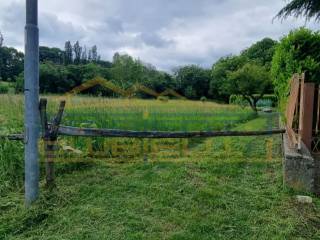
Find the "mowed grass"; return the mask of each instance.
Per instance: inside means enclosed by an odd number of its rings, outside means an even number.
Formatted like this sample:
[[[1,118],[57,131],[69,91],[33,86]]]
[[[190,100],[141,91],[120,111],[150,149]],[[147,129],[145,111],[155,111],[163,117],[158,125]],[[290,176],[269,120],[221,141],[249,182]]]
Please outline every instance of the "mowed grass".
[[[196,144],[190,144],[187,155],[180,156],[178,150],[175,157],[166,157],[166,149],[157,155],[149,155],[147,162],[140,156],[133,157],[129,162],[124,157],[99,159],[80,158],[78,163],[61,162],[57,164],[56,181],[57,187],[52,191],[46,190],[42,179],[40,200],[30,209],[25,209],[23,202],[23,192],[21,188],[6,192],[0,197],[0,238],[7,239],[320,239],[319,227],[320,223],[320,202],[315,197],[313,204],[307,205],[299,204],[295,199],[296,193],[284,188],[282,182],[282,159],[280,147],[280,137],[248,137],[204,139]],[[268,114],[239,123],[231,129],[244,130],[269,129],[274,123]],[[163,104],[156,102],[149,102],[151,109],[153,104]],[[229,107],[216,105],[216,109]],[[196,105],[201,103],[191,103]]]

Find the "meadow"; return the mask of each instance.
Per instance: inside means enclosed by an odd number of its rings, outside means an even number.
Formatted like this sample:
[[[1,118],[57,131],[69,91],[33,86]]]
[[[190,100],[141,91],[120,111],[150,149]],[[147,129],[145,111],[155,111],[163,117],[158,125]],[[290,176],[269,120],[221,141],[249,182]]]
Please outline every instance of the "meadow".
[[[25,209],[23,203],[23,143],[0,141],[0,239],[256,239],[320,239],[320,201],[315,198],[314,203],[310,205],[299,204],[295,199],[297,193],[283,187],[282,180],[281,136],[266,136],[264,137],[231,137],[196,140],[154,140],[106,139],[60,138],[61,158],[65,161],[59,161],[56,165],[56,187],[52,192],[44,187],[44,168],[41,162],[41,199],[30,209]],[[276,127],[278,119],[276,114],[255,114],[249,109],[231,105],[223,105],[211,102],[172,100],[167,101],[127,99],[111,99],[87,97],[67,98],[66,109],[62,124],[83,127],[97,127],[136,130],[174,130],[178,131],[201,130],[265,130]],[[7,95],[0,95],[0,134],[21,132],[23,128],[23,96]],[[53,116],[62,97],[47,96],[49,116]],[[142,150],[129,156],[124,150],[138,143]],[[120,154],[113,154],[113,148],[108,148],[116,143],[121,146]],[[79,152],[66,152],[62,149],[67,146]]]

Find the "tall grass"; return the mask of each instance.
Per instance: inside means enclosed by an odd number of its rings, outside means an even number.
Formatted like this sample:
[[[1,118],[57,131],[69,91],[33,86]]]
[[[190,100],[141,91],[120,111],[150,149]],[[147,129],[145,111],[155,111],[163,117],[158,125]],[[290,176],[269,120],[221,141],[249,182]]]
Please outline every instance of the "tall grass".
[[[12,189],[21,186],[23,178],[23,143],[19,142],[13,142],[5,140],[0,140],[0,196],[8,189]],[[6,95],[0,95],[0,134],[3,135],[15,133],[21,133],[23,130],[23,100],[22,96]]]
[[[224,105],[211,102],[203,102],[176,100],[170,100],[165,102],[157,100],[121,99],[113,99],[79,96],[78,97],[68,98],[62,124],[77,127],[88,127],[118,129],[137,130],[185,131],[197,131],[229,129],[257,116],[250,110],[231,105]],[[23,144],[18,142],[0,141],[0,181],[6,183],[1,185],[4,188],[13,187],[22,182],[23,176]],[[23,95],[0,95],[0,134],[21,133],[23,130]],[[104,140],[100,139],[68,138],[60,138],[60,146],[71,146],[82,151],[82,157],[88,156],[88,146],[105,151],[103,148],[105,144]],[[59,103],[65,97],[53,96],[47,96],[48,100],[48,108],[49,118],[53,117],[57,110]],[[121,139],[123,144],[136,144],[138,140]],[[161,143],[169,145],[180,143],[176,141],[161,140]],[[190,144],[197,144],[196,140]],[[62,157],[68,157],[66,154]]]
[[[223,105],[210,102],[185,101],[181,100],[171,100],[167,102],[163,102],[158,100],[118,99],[93,98],[89,97],[77,97],[68,99],[64,118],[63,119],[63,124],[71,126],[88,126],[102,128],[133,130],[149,130],[176,131],[180,130],[189,131],[193,130],[198,131],[227,129],[247,120],[252,119],[256,115],[248,108],[243,109],[239,107],[230,105]],[[53,106],[55,101],[51,101],[50,110],[51,116],[55,110]]]

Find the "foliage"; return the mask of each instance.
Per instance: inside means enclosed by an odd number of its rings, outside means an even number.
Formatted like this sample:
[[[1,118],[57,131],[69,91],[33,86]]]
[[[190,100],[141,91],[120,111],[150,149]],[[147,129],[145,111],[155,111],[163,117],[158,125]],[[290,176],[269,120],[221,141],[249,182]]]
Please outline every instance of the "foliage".
[[[71,89],[72,86],[74,86],[74,83],[68,79],[68,71],[61,65],[56,65],[49,62],[40,65],[40,92],[43,93],[51,92],[58,93],[64,93]]]
[[[2,34],[0,30],[0,49],[3,45],[4,39]]]
[[[164,102],[168,102],[169,101],[169,97],[165,96],[161,96],[157,97],[157,100]]]
[[[306,20],[310,20],[311,18],[315,18],[316,22],[320,20],[320,5],[318,0],[291,0],[284,8],[280,10],[276,17],[281,18],[286,18],[292,15],[296,17],[302,16],[306,18]]]
[[[0,94],[5,94],[9,92],[9,87],[10,86],[6,85],[1,84],[1,81],[0,84]]]
[[[81,63],[82,52],[82,48],[79,43],[79,41],[78,41],[74,44],[73,48],[74,54],[74,64],[76,64],[76,65]]]
[[[276,107],[278,102],[278,100],[276,96],[271,94],[265,94],[257,103],[257,107]],[[249,103],[245,100],[243,96],[239,95],[231,95],[229,101],[230,104],[234,104],[243,107],[249,106]]]
[[[70,41],[67,41],[65,44],[64,57],[64,61],[65,65],[68,65],[73,63],[73,52],[72,45]]]
[[[44,63],[40,64],[40,93],[65,93],[69,91],[75,87],[80,85],[84,82],[98,76],[108,79],[110,78],[110,71],[106,68],[105,68],[93,63],[91,63],[84,65],[70,65],[66,66],[49,62]],[[23,74],[20,74],[17,79],[16,88],[16,92],[22,92],[24,83],[24,79]],[[104,90],[96,88],[85,91],[91,94],[97,94]]]
[[[224,87],[224,85],[228,78],[228,74],[231,72],[235,71],[242,67],[245,63],[246,62],[246,58],[242,56],[229,56],[220,59],[214,64],[212,68],[211,75],[212,79],[210,83],[210,95],[212,95],[214,99],[218,99],[223,100],[226,102],[228,102],[230,94]]]
[[[177,69],[174,74],[176,81],[178,86],[177,87],[180,92],[186,97],[189,99],[198,99],[202,96],[207,96],[209,95],[208,91],[211,78],[210,74],[210,70],[204,69],[198,66],[194,65],[188,65],[190,66],[185,66]]]
[[[236,56],[228,56],[220,59],[213,65],[211,73],[212,77],[210,84],[210,93],[217,98],[214,99],[221,99],[227,102],[229,101],[230,94],[233,94],[236,90],[234,87],[234,91],[230,91],[230,74],[239,70],[245,65],[259,66],[264,69],[265,72],[269,73],[271,66],[272,59],[275,49],[277,42],[269,38],[265,38],[257,42],[248,48],[242,51],[240,55]],[[273,93],[272,84],[267,84],[265,90],[264,88],[264,93]],[[244,84],[248,83],[248,79],[244,77],[242,80]],[[256,88],[258,86],[253,86],[253,91],[257,91],[257,94],[260,90]],[[251,102],[255,102],[252,98]]]
[[[150,64],[144,63],[142,61],[134,59],[130,56],[126,54],[122,54],[116,53],[113,58],[112,68],[110,68],[111,78],[114,82],[116,84],[122,88],[126,89],[132,86],[137,83],[152,89],[157,92],[164,92],[167,88],[172,89],[176,89],[176,86],[172,77],[168,74],[164,72],[158,71],[155,67]],[[140,93],[139,97],[150,98],[150,96]]]
[[[244,108],[249,105],[247,101],[244,99],[242,95],[231,95],[229,99],[229,104],[232,104],[242,106],[240,107]]]
[[[241,55],[245,57],[249,60],[253,61],[258,64],[262,66],[264,66],[268,69],[270,69],[272,60],[275,50],[276,44],[277,46],[277,41],[274,40],[270,38],[265,38],[260,41],[257,42],[247,49],[243,51]]]
[[[265,94],[271,83],[270,76],[268,72],[265,68],[255,64],[247,63],[241,68],[236,71],[229,73],[227,80],[223,85],[224,90],[230,94],[242,95],[243,97],[249,104],[254,111],[257,111],[257,103],[263,96]]]
[[[158,70],[153,66],[140,60],[126,54],[115,53],[112,62],[101,60],[99,55],[97,45],[90,48],[80,45],[79,40],[73,44],[69,41],[66,42],[64,51],[58,48],[40,47],[40,89],[42,93],[61,93],[81,84],[88,80],[97,76],[101,76],[111,81],[120,88],[126,89],[136,84],[144,86],[153,90],[159,93],[172,89],[190,99],[200,99],[202,96],[211,99],[218,101],[228,102],[230,94],[224,91],[223,85],[229,73],[236,70],[244,65],[245,63],[254,61],[256,64],[265,65],[268,70],[271,56],[276,42],[270,39],[266,38],[243,51],[240,56],[231,56],[220,59],[213,67],[211,71],[207,69],[194,65],[183,66],[177,69],[171,74]],[[16,71],[8,76],[1,77],[6,81],[14,81],[16,86],[16,91],[19,92],[23,91],[23,54],[18,66],[11,67]],[[97,86],[84,92],[90,94],[115,97],[118,95]],[[136,96],[144,98],[150,98],[150,95],[140,92]],[[4,66],[6,71],[2,71],[2,73],[10,72],[10,68]],[[4,57],[5,61],[9,57]],[[272,88],[267,91],[271,92]]]
[[[23,71],[24,65],[24,54],[13,48],[11,48],[3,46],[4,47],[0,47],[0,81],[15,81],[15,78]]]
[[[313,32],[305,28],[301,28],[290,32],[287,36],[282,39],[276,49],[272,64],[272,77],[275,88],[275,91],[278,96],[280,101],[283,102],[287,97],[289,89],[289,80],[293,74],[306,72],[307,81],[315,82],[319,82],[320,76],[320,32]]]
[[[203,95],[200,99],[201,102],[207,102],[208,99],[204,96]]]
[[[56,64],[63,64],[64,62],[64,56],[65,52],[58,48],[51,48],[43,46],[40,46],[39,49],[39,59],[41,63],[50,61]]]

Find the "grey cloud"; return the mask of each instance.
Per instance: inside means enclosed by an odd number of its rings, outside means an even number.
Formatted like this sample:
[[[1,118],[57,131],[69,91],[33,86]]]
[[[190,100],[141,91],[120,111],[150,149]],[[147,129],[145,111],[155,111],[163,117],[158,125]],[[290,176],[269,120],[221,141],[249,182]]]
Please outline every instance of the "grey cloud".
[[[80,40],[82,44],[89,46],[96,44],[103,58],[111,59],[115,51],[125,52],[152,64],[161,69],[169,70],[176,66],[193,63],[208,67],[221,57],[231,53],[236,54],[256,41],[268,36],[277,39],[288,33],[292,29],[306,24],[303,20],[288,19],[282,23],[276,19],[272,25],[272,19],[279,9],[283,6],[284,2],[277,0],[196,0],[99,0],[57,0],[53,1],[39,1],[40,42],[45,45],[63,47],[65,40],[73,41]],[[23,49],[24,5],[25,0],[0,0],[0,29],[4,35],[6,44]],[[310,23],[305,25],[315,30],[319,27],[315,24]]]
[[[172,44],[174,44],[174,41],[170,40],[167,40],[163,38],[158,34],[154,33],[142,33],[140,36],[142,41],[146,44],[150,46],[156,47],[159,48],[167,47]]]
[[[11,2],[5,2],[0,0],[0,5],[2,6],[0,9],[0,30],[3,34],[5,39],[5,44],[22,49],[24,44],[24,27],[25,11],[23,7],[20,3],[15,1]]]
[[[79,25],[74,25],[70,22],[66,22],[62,21],[52,14],[46,13],[41,13],[39,17],[41,20],[39,24],[40,36],[40,43],[43,45],[56,45],[57,43],[61,46],[63,42],[69,40],[74,41],[81,40],[85,37],[86,33],[84,29]]]

